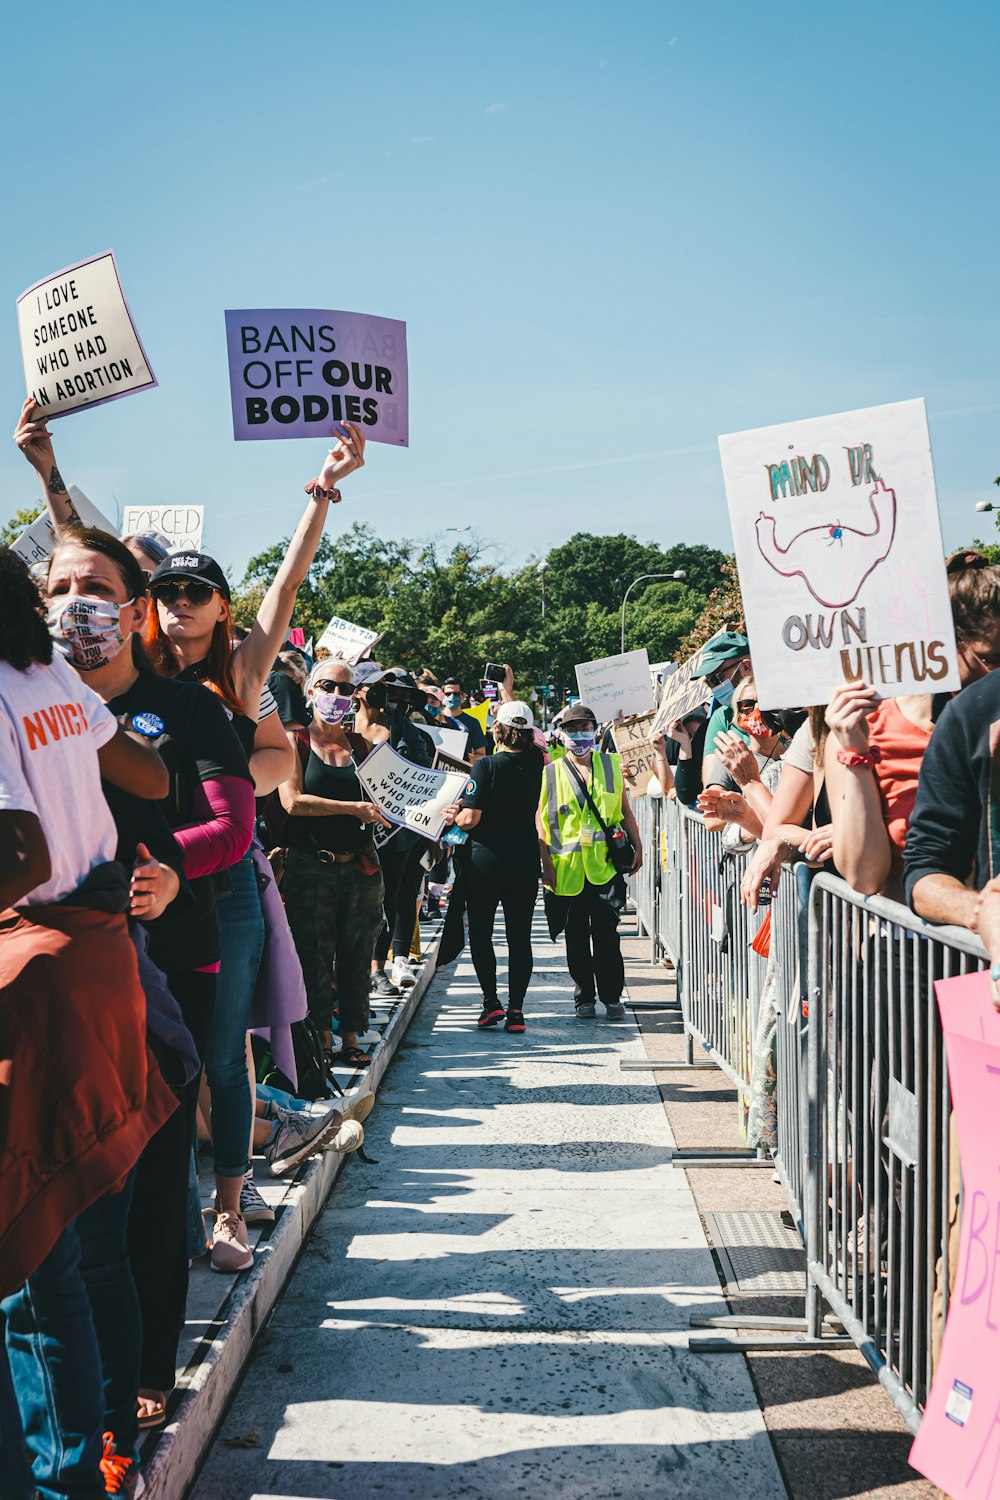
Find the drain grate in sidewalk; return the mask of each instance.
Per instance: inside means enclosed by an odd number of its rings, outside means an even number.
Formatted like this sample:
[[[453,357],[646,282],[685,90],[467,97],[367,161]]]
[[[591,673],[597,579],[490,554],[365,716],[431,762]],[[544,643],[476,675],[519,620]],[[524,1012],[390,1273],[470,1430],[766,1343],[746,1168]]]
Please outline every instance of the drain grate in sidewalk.
[[[718,1212],[703,1214],[714,1247],[720,1259],[727,1288],[745,1293],[802,1294],[805,1282],[805,1254],[798,1232],[784,1223],[780,1213],[756,1212]]]

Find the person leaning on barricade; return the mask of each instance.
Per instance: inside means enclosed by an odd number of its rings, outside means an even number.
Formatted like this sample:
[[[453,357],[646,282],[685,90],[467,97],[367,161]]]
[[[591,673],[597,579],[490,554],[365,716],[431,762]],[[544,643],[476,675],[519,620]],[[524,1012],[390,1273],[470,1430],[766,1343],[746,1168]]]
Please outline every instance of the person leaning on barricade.
[[[103,703],[53,650],[39,594],[23,562],[7,549],[0,552],[0,906],[0,1088],[3,1094],[5,1170],[0,1181],[0,1288],[7,1348],[25,1441],[33,1454],[33,1481],[44,1494],[102,1494],[109,1463],[121,1473],[135,1455],[116,1460],[113,1442],[105,1446],[105,1378],[128,1385],[128,1371],[107,1361],[96,1331],[96,1292],[84,1277],[78,1222],[94,1209],[102,1213],[103,1256],[98,1275],[124,1259],[128,1201],[120,1211],[121,1191],[142,1149],[178,1106],[146,1046],[146,1006],[125,915],[130,903],[130,874],[116,859],[118,832],[101,790],[101,776],[142,799],[161,798],[169,787],[168,769],[156,752],[127,738]],[[0,1442],[2,1492],[17,1494],[9,1480],[22,1437],[5,1429]],[[126,1352],[137,1362],[137,1342]]]
[[[834,861],[843,878],[862,895],[883,894],[894,900],[903,900],[903,851],[916,796],[921,766],[937,722],[953,695],[949,693],[907,695],[885,699],[862,681],[837,688],[826,710],[826,720],[831,732],[826,745],[825,767],[834,839]],[[963,690],[986,675],[1000,660],[1000,572],[979,552],[963,550],[947,560],[947,573],[958,646],[958,667]]]
[[[624,875],[638,873],[643,859],[641,839],[625,786],[619,756],[595,752],[598,724],[592,709],[579,701],[561,712],[558,729],[566,754],[545,767],[538,810],[537,831],[549,929],[553,939],[565,930],[568,968],[573,979],[576,1015],[587,1018],[595,1016],[598,997],[611,1017],[623,1017],[624,968],[617,926],[627,898]]]

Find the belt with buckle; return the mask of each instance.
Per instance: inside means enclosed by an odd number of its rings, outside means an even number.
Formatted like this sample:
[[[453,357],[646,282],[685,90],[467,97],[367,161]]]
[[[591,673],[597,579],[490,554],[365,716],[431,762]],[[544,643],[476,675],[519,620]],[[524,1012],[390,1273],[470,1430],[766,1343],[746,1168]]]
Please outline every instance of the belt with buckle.
[[[326,864],[353,862],[356,858],[355,852],[341,853],[325,850],[316,850],[315,855],[319,862]]]

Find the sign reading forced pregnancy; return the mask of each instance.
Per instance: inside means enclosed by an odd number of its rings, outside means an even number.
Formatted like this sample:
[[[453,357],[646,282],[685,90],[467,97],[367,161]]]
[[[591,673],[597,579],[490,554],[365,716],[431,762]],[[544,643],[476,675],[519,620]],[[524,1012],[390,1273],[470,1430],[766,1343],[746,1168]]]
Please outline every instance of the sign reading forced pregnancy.
[[[377,747],[358,767],[358,776],[373,801],[390,821],[419,833],[431,841],[438,841],[444,828],[442,812],[445,807],[458,800],[468,780],[467,774],[418,766],[406,759],[385,742]]]
[[[77,409],[95,406],[156,385],[123,293],[113,252],[109,250],[37,282],[17,299],[17,312],[27,391],[37,400],[43,416],[51,419]]]
[[[924,401],[920,399],[724,436],[719,441],[754,669],[762,708],[798,707],[825,701],[836,686],[862,679],[885,696],[956,689],[960,686]]]
[[[403,321],[339,311],[272,309],[225,312],[234,432],[236,441],[327,436],[333,422],[352,421],[362,425],[367,439],[408,446],[408,391],[406,327]]]

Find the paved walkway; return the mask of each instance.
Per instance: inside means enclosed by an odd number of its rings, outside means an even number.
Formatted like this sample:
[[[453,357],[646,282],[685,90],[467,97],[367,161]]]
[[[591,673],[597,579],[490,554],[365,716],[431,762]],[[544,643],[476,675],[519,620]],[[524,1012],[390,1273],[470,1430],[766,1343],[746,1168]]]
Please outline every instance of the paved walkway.
[[[348,1163],[252,1362],[193,1493],[197,1500],[243,1500],[266,1495],[308,1500],[375,1495],[381,1500],[505,1500],[509,1497],[719,1497],[760,1500],[786,1494],[743,1358],[705,1358],[687,1352],[687,1319],[692,1311],[725,1312],[717,1276],[685,1175],[669,1166],[670,1130],[656,1089],[619,1072],[619,1058],[644,1055],[634,1022],[576,1021],[561,948],[550,943],[539,920],[526,1036],[475,1032],[480,995],[467,957],[433,983],[379,1094],[365,1145],[378,1164]]]

